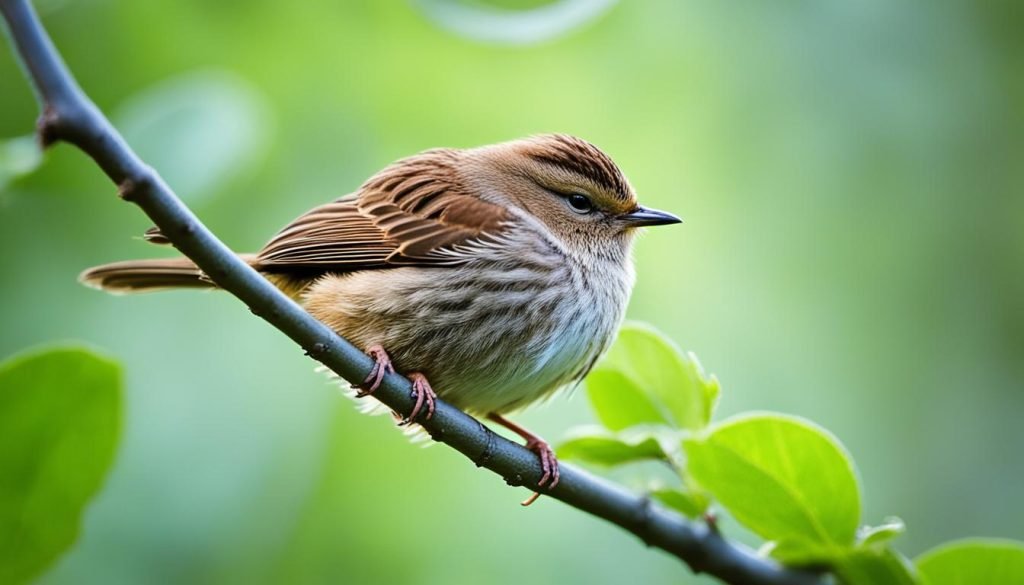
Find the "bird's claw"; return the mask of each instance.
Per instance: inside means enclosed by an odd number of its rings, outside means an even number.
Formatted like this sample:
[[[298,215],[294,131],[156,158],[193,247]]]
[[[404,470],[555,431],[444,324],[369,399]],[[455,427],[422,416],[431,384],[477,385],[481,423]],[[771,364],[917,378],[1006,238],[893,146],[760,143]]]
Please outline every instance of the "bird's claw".
[[[525,447],[538,455],[542,471],[542,475],[537,483],[537,487],[550,490],[557,486],[560,476],[558,461],[550,445],[545,441],[526,429],[496,413],[492,412],[488,415],[489,419],[507,428],[526,440]],[[529,506],[539,497],[540,493],[536,492],[520,504],[524,506]]]
[[[532,451],[538,454],[540,460],[542,471],[542,475],[537,484],[541,488],[553,489],[558,483],[560,478],[559,465],[557,458],[552,448],[547,442],[537,438],[533,438],[528,440],[525,446]],[[520,504],[523,506],[528,506],[538,499],[541,493],[535,492]]]
[[[540,460],[543,473],[538,483],[538,487],[544,487],[553,488],[558,484],[560,476],[558,461],[552,448],[547,442],[537,438],[529,440],[526,444],[526,448],[537,453]]]
[[[386,374],[395,372],[394,368],[389,356],[381,345],[374,345],[369,348],[366,353],[374,360],[374,365],[367,377],[361,384],[353,384],[352,389],[359,389],[355,396],[359,398],[373,394],[378,389]]]
[[[429,420],[433,416],[435,409],[436,394],[431,387],[426,377],[422,373],[415,372],[408,375],[408,377],[412,383],[412,397],[415,402],[412,410],[408,416],[398,423],[401,426],[409,425],[425,412],[425,418]]]

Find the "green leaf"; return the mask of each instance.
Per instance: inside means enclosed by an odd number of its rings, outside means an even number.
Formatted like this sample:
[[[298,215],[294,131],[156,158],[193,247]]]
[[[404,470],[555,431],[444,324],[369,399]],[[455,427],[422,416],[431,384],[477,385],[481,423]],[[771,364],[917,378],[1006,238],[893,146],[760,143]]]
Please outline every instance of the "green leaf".
[[[661,488],[650,491],[649,495],[666,506],[679,512],[690,518],[700,518],[707,510],[710,503],[707,497],[702,494],[688,491],[682,489],[666,488]]]
[[[1007,585],[1024,583],[1024,542],[999,539],[965,539],[945,544],[923,554],[915,560],[924,585]]]
[[[598,418],[604,426],[613,431],[619,431],[636,425],[653,424],[671,425],[669,421],[641,387],[621,372],[608,369],[600,369],[592,372],[586,379],[586,388],[590,402]]]
[[[871,527],[867,526],[863,527],[858,530],[858,542],[859,546],[868,547],[886,543],[905,532],[906,528],[903,520],[897,517],[887,517],[882,525]]]
[[[737,520],[765,539],[777,541],[780,549],[791,557],[798,556],[808,561],[817,557],[830,558],[853,546],[860,515],[859,487],[852,462],[841,444],[825,430],[803,419],[773,414],[757,414],[735,418],[714,427],[704,436],[683,441],[690,475],[724,505]]]
[[[905,557],[889,548],[859,549],[852,551],[837,561],[834,568],[836,574],[844,585],[917,585],[921,582],[915,571],[914,567]]]
[[[670,460],[670,456],[663,448],[657,436],[649,432],[635,432],[609,433],[599,428],[576,430],[570,438],[558,447],[557,452],[560,459],[575,460],[609,466],[645,460]]]
[[[833,545],[827,545],[809,541],[804,539],[790,539],[782,541],[772,541],[765,543],[761,550],[763,555],[769,555],[785,565],[796,566],[825,565],[833,565],[845,554],[853,550]]]
[[[85,349],[61,348],[21,355],[0,363],[0,583],[22,583],[38,575],[75,541],[84,507],[99,489],[113,459],[119,430],[121,374],[119,366]]]
[[[694,354],[684,354],[667,338],[649,326],[627,322],[621,329],[615,343],[587,380],[588,395],[599,417],[605,425],[614,430],[637,424],[662,424],[686,430],[702,430],[709,422],[721,388],[716,378],[705,375]]]

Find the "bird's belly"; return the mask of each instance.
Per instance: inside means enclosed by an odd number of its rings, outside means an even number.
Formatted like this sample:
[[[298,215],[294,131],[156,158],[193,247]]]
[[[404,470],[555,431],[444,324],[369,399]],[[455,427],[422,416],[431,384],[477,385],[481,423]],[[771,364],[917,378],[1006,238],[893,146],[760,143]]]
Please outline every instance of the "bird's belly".
[[[450,269],[401,268],[382,271],[370,271],[324,278],[308,290],[305,303],[310,312],[363,349],[379,343],[388,351],[399,373],[422,372],[440,397],[453,405],[474,414],[512,411],[542,398],[578,378],[603,349],[620,320],[623,306],[596,307],[593,299],[562,282],[539,282],[526,271],[508,270],[484,287],[477,278]]]
[[[452,337],[466,341],[451,343],[440,349],[424,348],[420,356],[427,359],[422,367],[442,398],[467,411],[480,414],[509,412],[546,397],[571,381],[602,348],[604,340],[595,338],[595,330],[586,326],[587,319],[576,313],[562,309],[545,316],[522,307],[490,325],[495,327],[494,333],[481,333],[479,324],[461,324],[450,326]],[[569,321],[575,315],[576,322]],[[522,336],[523,331],[532,332]]]

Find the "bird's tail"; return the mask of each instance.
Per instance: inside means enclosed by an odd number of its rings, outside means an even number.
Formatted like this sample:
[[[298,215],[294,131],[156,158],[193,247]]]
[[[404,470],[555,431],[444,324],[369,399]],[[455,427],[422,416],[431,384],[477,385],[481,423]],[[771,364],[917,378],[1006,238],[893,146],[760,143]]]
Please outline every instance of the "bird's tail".
[[[215,288],[215,286],[192,261],[186,258],[170,258],[168,259],[133,260],[106,264],[87,269],[79,275],[79,280],[85,285],[116,294],[123,294],[153,291],[174,288]],[[243,259],[252,264],[256,259],[250,255],[242,255]]]

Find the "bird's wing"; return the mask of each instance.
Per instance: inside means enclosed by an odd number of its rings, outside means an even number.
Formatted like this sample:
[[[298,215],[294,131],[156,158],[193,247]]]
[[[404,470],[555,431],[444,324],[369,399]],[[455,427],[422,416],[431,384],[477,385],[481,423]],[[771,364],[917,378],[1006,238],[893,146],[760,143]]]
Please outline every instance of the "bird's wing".
[[[450,151],[429,151],[390,166],[370,180],[355,194],[313,209],[284,228],[257,255],[257,264],[261,269],[273,271],[312,270],[326,272],[343,272],[408,265],[449,265],[458,263],[466,257],[458,253],[469,244],[489,241],[499,236],[510,215],[503,207],[483,201],[462,191],[457,184],[450,166]]]
[[[397,248],[370,219],[360,212],[353,196],[317,207],[298,218],[279,232],[257,255],[257,264],[259,268],[277,271],[289,271],[293,269],[311,269],[348,271],[385,266],[388,257]]]

